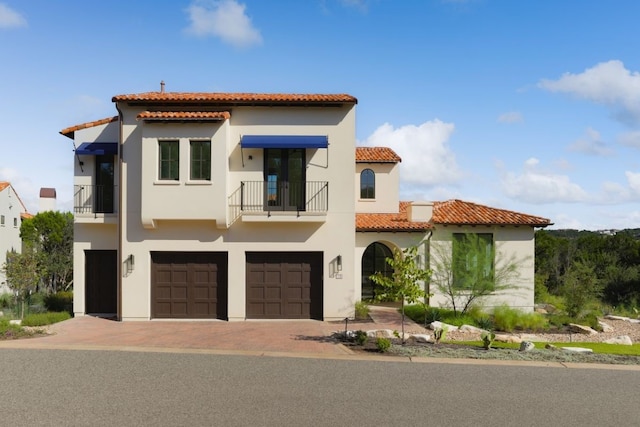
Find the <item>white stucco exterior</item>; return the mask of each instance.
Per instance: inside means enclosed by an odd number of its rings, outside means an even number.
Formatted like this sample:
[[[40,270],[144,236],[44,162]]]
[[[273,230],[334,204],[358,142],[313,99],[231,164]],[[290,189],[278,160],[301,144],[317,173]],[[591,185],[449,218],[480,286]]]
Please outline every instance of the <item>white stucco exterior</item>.
[[[12,185],[7,182],[0,182],[0,267],[4,266],[6,262],[6,253],[12,251],[19,253],[22,251],[22,242],[20,236],[20,228],[23,214],[27,214],[27,210]],[[0,294],[10,291],[2,268],[0,268]]]

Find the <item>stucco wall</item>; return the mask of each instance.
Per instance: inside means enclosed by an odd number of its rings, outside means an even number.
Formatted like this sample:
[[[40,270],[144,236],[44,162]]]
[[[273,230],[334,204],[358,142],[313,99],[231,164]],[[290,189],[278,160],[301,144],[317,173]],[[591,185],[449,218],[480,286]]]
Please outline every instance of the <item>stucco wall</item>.
[[[6,252],[11,251],[21,253],[22,249],[22,242],[20,238],[20,233],[21,219],[20,214],[26,212],[22,204],[12,186],[8,186],[4,190],[0,192],[0,215],[4,215],[4,224],[0,226],[0,293],[9,292],[10,290],[6,282],[6,277],[1,267],[6,263]],[[14,226],[14,219],[16,224]]]
[[[355,190],[354,195],[356,202],[356,212],[363,213],[394,213],[398,212],[399,202],[399,169],[398,164],[390,163],[355,163]],[[372,169],[375,175],[375,199],[360,199],[360,173],[366,169]]]

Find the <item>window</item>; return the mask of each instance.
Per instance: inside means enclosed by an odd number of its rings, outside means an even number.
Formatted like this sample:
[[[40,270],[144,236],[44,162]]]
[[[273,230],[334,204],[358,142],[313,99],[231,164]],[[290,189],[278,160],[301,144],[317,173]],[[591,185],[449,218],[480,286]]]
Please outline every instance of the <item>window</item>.
[[[4,215],[0,215],[0,225],[4,226],[5,224],[5,217]]]
[[[190,160],[191,158],[190,177],[191,180],[211,180],[211,141],[190,141]]]
[[[365,169],[361,172],[360,179],[360,199],[375,199],[375,173],[370,169]]]
[[[159,180],[179,180],[179,141],[159,141]]]
[[[18,225],[18,221],[16,217],[15,219],[14,217],[13,222],[14,227],[17,227]]]
[[[493,288],[494,274],[494,261],[495,253],[493,241],[493,235],[490,233],[454,233],[453,238],[452,259],[454,287],[461,289],[482,289]]]

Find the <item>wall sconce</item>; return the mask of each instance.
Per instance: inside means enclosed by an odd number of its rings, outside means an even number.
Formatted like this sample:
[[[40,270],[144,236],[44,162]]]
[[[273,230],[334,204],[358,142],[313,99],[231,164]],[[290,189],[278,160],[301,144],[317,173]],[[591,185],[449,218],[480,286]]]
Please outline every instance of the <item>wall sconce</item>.
[[[134,270],[135,264],[135,259],[133,254],[130,254],[125,261],[126,269],[126,274],[129,275]]]
[[[336,261],[337,267],[337,271],[340,272],[342,271],[342,256],[340,255],[338,255]]]

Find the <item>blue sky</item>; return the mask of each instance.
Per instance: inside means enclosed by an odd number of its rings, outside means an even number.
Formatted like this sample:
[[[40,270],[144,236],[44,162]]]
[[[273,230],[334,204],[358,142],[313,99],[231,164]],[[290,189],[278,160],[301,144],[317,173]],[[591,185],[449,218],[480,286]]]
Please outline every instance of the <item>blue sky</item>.
[[[599,229],[640,227],[640,60],[637,37],[638,1],[554,0],[219,0],[128,1],[90,2],[83,0],[0,0],[0,129],[3,133],[0,154],[0,180],[10,180],[31,213],[37,213],[40,187],[56,187],[58,209],[72,210],[73,160],[72,141],[58,133],[67,127],[116,115],[111,99],[115,95],[159,90],[162,79],[167,91],[345,93],[357,97],[357,138],[360,145],[388,145],[401,156],[401,199],[406,200],[443,200],[455,198],[546,217],[558,228]]]

